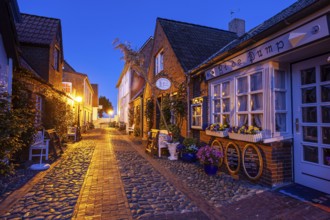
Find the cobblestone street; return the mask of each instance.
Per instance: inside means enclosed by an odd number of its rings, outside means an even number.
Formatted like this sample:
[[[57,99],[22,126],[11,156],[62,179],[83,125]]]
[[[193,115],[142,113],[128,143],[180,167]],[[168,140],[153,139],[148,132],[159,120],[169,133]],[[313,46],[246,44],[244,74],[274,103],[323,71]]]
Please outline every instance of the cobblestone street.
[[[44,175],[38,175],[25,186],[24,194],[11,194],[0,205],[0,219],[158,219],[283,219],[329,219],[330,213],[304,202],[290,198],[270,189],[242,180],[236,180],[222,172],[215,176],[207,176],[199,165],[167,160],[165,156],[161,158],[154,157],[145,153],[143,143],[131,136],[125,135],[114,129],[95,129],[85,134],[82,141],[74,144],[70,144],[64,155],[49,170],[44,171]]]

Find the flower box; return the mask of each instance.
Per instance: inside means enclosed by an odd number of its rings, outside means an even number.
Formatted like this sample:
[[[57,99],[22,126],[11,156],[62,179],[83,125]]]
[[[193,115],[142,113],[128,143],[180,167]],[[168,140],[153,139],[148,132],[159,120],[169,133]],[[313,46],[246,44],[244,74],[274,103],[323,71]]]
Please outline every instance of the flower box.
[[[235,133],[229,132],[228,134],[230,139],[240,140],[242,141],[251,142],[255,143],[263,140],[263,136],[262,132],[255,134],[245,134]]]
[[[219,137],[227,137],[228,135],[228,129],[221,131],[217,131],[205,130],[207,135]]]

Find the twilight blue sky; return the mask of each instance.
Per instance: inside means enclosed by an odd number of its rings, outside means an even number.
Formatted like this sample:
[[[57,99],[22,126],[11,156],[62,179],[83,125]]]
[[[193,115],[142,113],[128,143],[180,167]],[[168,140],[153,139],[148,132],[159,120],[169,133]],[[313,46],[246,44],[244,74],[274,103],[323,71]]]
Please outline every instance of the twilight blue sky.
[[[130,42],[133,48],[138,49],[154,33],[156,17],[159,17],[192,23],[228,30],[228,22],[234,17],[245,19],[247,31],[271,17],[295,2],[295,0],[167,0],[163,1],[155,0],[96,0],[92,1],[88,0],[18,0],[19,7],[21,12],[25,13],[57,18],[61,19],[64,51],[64,57],[76,71],[88,74],[91,83],[95,83],[99,84],[99,95],[106,96],[112,103],[116,110],[117,102],[117,90],[115,87],[124,64],[121,59],[122,55],[120,51],[114,49],[112,43],[115,38],[119,38],[123,42]],[[231,17],[231,11],[236,12]]]

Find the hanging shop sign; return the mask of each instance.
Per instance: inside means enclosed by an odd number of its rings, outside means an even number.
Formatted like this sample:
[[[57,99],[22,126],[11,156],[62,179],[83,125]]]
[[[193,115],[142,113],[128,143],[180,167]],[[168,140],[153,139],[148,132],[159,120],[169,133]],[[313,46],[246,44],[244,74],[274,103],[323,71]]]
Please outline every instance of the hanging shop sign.
[[[169,80],[166,78],[159,78],[156,82],[156,87],[161,90],[167,90],[171,87],[171,83],[170,80]]]
[[[230,72],[269,58],[291,50],[314,41],[320,39],[329,35],[329,27],[327,14],[289,32],[271,40],[247,51],[210,69],[205,72],[206,78],[208,80],[213,78]]]
[[[246,144],[244,148],[242,154],[242,159],[244,171],[248,178],[252,180],[256,180],[259,179],[262,173],[263,167],[263,161],[260,150],[259,149],[256,145],[252,144]]]
[[[225,162],[228,170],[230,174],[234,175],[238,173],[240,168],[240,160],[241,160],[240,156],[240,152],[238,146],[232,142],[229,142],[226,147],[225,150]]]

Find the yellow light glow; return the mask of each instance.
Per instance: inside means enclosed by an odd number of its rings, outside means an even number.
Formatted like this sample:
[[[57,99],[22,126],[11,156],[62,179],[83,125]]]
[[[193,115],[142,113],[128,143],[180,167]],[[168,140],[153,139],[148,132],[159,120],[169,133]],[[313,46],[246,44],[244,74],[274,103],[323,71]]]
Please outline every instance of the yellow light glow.
[[[81,101],[82,103],[82,97],[81,96],[77,96],[76,99],[76,101],[80,103]]]
[[[109,115],[113,115],[113,110],[109,110],[108,113]]]

